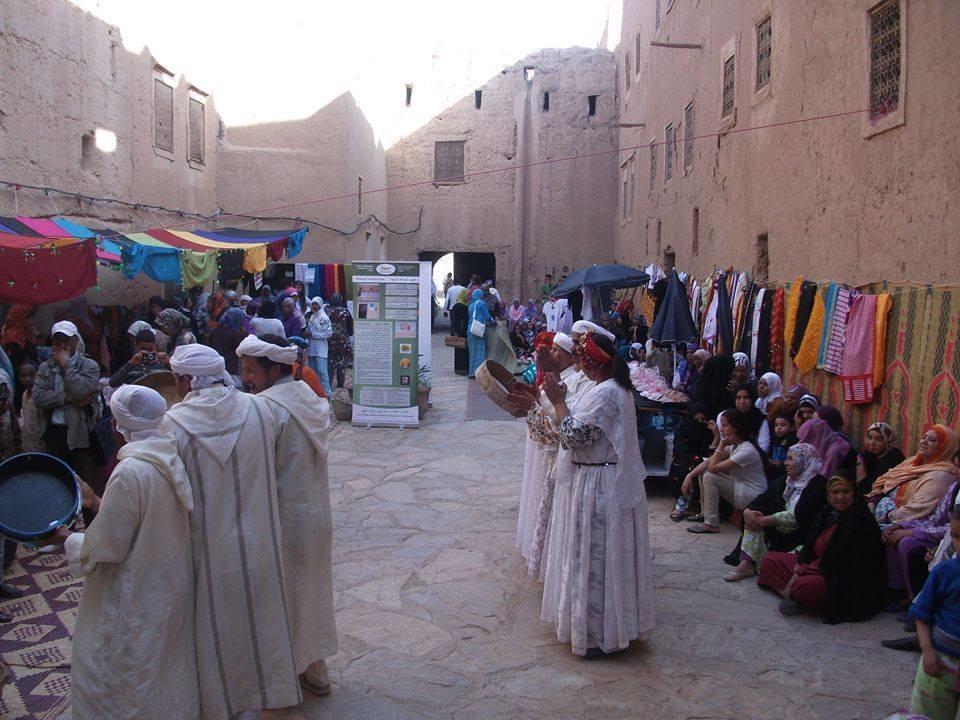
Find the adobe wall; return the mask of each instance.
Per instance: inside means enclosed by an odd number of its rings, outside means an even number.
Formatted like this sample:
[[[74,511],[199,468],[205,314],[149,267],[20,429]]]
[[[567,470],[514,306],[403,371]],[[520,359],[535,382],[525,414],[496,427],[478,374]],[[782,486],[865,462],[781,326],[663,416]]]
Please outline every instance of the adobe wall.
[[[646,129],[622,129],[620,147],[638,147],[636,204],[631,218],[622,220],[622,207],[617,210],[617,257],[642,265],[657,259],[655,221],[662,221],[662,244],[676,248],[678,267],[703,275],[718,265],[750,270],[754,266],[757,235],[769,233],[769,279],[787,280],[799,275],[858,284],[882,279],[945,283],[960,283],[960,264],[956,263],[960,206],[949,201],[960,191],[960,128],[955,121],[960,108],[954,69],[960,64],[960,3],[944,0],[906,3],[904,123],[874,135],[866,113],[747,132],[752,127],[868,108],[869,69],[867,12],[876,0],[824,3],[817,0],[675,1],[669,13],[663,0],[660,30],[655,32],[654,2],[625,0],[621,40],[617,53],[621,121],[646,123]],[[648,194],[649,142],[663,142],[665,124],[681,122],[687,102],[695,101],[695,135],[721,132],[722,50],[730,43],[736,50],[736,123],[726,135],[696,141],[692,170],[684,176],[682,136],[678,138],[675,177],[664,184],[664,146],[658,148],[656,189]],[[755,93],[755,25],[769,13],[772,19],[772,74],[769,92]],[[650,47],[650,41],[703,44],[701,50]],[[699,208],[699,253],[693,252],[693,207]],[[624,55],[629,50],[633,62],[630,89],[625,92]],[[635,74],[636,33],[641,35],[641,68]]]

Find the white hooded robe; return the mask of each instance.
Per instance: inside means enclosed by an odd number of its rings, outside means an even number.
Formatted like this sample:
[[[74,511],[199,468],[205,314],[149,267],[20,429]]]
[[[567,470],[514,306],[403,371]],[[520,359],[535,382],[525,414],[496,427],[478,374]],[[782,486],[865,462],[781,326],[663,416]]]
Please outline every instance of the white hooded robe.
[[[195,505],[190,520],[196,588],[195,614],[197,658],[203,720],[224,720],[243,711],[297,706],[301,698],[293,654],[282,567],[275,467],[275,449],[278,427],[264,401],[231,388],[215,386],[191,392],[168,412],[160,429],[173,435],[191,483]]]
[[[334,613],[332,565],[332,539],[333,533],[327,461],[330,424],[328,401],[317,396],[306,383],[286,377],[257,395],[265,399],[280,429],[276,449],[278,506],[281,531],[284,573],[287,584],[287,598],[297,671],[303,674],[312,662],[337,654],[337,640]]]
[[[85,533],[72,534],[64,547],[74,575],[84,578],[83,594],[76,619],[72,658],[72,720],[200,718],[200,709],[193,616],[194,582],[189,525],[192,491],[172,438],[157,437],[127,444],[119,450],[119,461],[107,485],[99,512]]]

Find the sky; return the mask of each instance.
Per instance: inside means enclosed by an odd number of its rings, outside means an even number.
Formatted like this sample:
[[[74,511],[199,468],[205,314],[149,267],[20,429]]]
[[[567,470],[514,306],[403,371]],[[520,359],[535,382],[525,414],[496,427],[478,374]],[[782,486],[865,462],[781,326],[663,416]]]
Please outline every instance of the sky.
[[[326,0],[166,0],[163,4],[138,0],[71,0],[74,4],[119,27],[127,49],[137,53],[147,45],[157,62],[211,95],[227,127],[307,117],[343,92],[350,90],[387,147],[399,133],[394,118],[403,105],[404,85],[430,74],[449,89],[449,99],[465,96],[492,76],[536,49],[578,46],[597,48],[609,17],[609,38],[619,39],[620,0],[485,0],[468,4],[459,0],[349,0],[337,4]],[[438,113],[444,106],[428,109]]]

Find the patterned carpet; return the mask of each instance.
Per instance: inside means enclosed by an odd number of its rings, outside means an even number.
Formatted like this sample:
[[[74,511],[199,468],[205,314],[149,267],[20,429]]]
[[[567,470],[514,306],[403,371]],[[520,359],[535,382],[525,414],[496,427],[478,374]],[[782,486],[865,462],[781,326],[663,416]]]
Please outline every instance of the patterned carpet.
[[[13,622],[0,625],[0,656],[9,667],[11,676],[0,697],[0,718],[7,720],[56,720],[69,708],[71,640],[82,584],[71,575],[64,554],[58,553],[40,555],[21,547],[18,558],[5,576],[7,582],[25,591],[25,597],[0,603],[0,609],[14,616]]]

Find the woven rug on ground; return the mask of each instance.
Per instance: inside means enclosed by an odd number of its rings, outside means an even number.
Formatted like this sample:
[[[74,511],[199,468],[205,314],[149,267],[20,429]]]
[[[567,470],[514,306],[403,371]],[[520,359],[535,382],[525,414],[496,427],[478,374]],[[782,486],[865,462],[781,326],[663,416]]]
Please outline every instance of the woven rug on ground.
[[[13,622],[0,624],[0,656],[9,668],[10,676],[0,699],[0,718],[7,720],[55,720],[63,715],[69,706],[70,686],[70,659],[73,630],[83,582],[73,578],[63,553],[41,554],[21,548],[17,559],[5,576],[6,582],[25,591],[24,597],[0,603],[0,609],[13,616]]]

